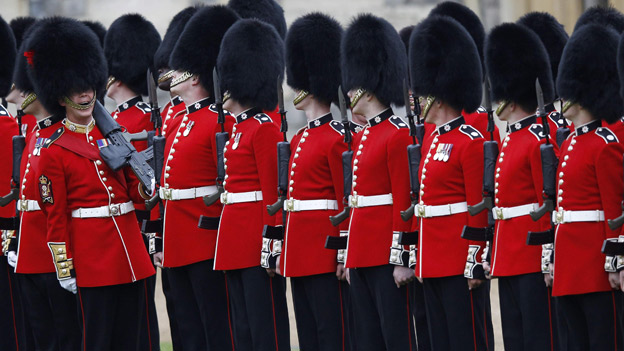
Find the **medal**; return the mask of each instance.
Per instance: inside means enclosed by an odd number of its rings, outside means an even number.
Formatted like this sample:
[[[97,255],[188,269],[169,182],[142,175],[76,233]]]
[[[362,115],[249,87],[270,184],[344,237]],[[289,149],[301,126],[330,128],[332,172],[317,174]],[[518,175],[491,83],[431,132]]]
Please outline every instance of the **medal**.
[[[234,150],[237,149],[242,133],[241,134],[240,132],[235,134],[234,142],[232,146],[233,151]]]
[[[190,120],[186,126],[186,129],[184,130],[183,135],[184,137],[188,136],[191,130],[194,125],[195,122],[191,120],[191,122]]]
[[[433,160],[437,161],[438,160],[439,160],[441,155],[441,151],[443,147],[444,144],[439,144],[436,150],[436,152],[433,157]]]
[[[451,152],[453,145],[454,144],[445,144],[445,148],[444,153],[443,162],[447,162],[449,160]]]

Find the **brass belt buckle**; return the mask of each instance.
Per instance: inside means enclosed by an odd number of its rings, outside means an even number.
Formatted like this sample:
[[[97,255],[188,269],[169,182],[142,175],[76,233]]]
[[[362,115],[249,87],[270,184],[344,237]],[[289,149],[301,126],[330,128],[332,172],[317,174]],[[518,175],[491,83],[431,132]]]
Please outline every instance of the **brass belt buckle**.
[[[424,218],[425,216],[425,205],[418,204],[417,207],[417,216],[421,218]]]
[[[358,208],[358,195],[352,195],[351,198],[351,207],[354,208]]]
[[[20,207],[21,211],[27,211],[28,209],[28,204],[26,200],[20,200]]]
[[[220,199],[222,203],[222,204],[226,205],[228,204],[227,199],[228,192],[226,191],[225,191],[220,195]]]
[[[497,208],[495,209],[496,211],[496,215],[497,219],[502,220],[504,219],[503,213],[503,209],[501,208]]]
[[[163,191],[164,199],[167,200],[171,200],[172,196],[172,190],[168,188],[164,188]]]
[[[285,203],[286,211],[290,212],[294,211],[294,199],[287,199]]]
[[[117,216],[121,214],[121,210],[120,205],[116,204],[114,205],[110,205],[109,208],[109,212],[111,216]]]
[[[563,208],[559,208],[556,212],[555,217],[555,224],[559,224],[563,223],[564,216],[564,212]]]

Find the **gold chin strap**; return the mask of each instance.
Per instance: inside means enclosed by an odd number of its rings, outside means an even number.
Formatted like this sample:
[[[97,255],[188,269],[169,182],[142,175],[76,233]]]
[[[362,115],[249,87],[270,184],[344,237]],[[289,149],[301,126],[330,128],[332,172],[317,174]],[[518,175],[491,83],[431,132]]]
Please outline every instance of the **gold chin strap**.
[[[296,96],[293,101],[293,103],[295,106],[304,100],[309,94],[310,93],[304,90],[300,90],[298,94]]]
[[[175,71],[174,70],[170,70],[162,75],[162,76],[158,78],[157,83],[159,84],[164,82],[172,78]]]
[[[359,100],[363,97],[366,92],[366,90],[365,90],[361,88],[357,89],[353,97],[352,99],[351,97],[350,107],[353,108],[354,108]]]
[[[95,92],[93,96],[93,97],[89,103],[84,105],[82,104],[78,104],[73,101],[66,96],[63,97],[63,101],[69,106],[74,109],[79,110],[86,110],[92,107],[95,103],[97,94]]]
[[[422,117],[423,119],[427,117],[428,113],[433,105],[436,99],[434,96],[433,96],[430,95],[423,99],[425,99],[425,106],[422,112]],[[419,98],[419,102],[420,104],[420,100]]]
[[[95,121],[92,119],[87,125],[83,125],[72,122],[65,118],[62,122],[69,130],[76,133],[85,134],[92,131],[95,125]]]
[[[562,107],[561,113],[563,114],[576,103],[572,102],[574,101],[566,100]]]
[[[106,88],[104,89],[108,90],[112,84],[116,81],[116,78],[112,76],[111,75],[108,79],[106,86]]]
[[[223,95],[223,103],[224,103],[231,98],[231,93],[229,91],[225,91]]]
[[[172,88],[174,87],[193,77],[193,74],[187,71],[186,71],[178,77],[173,79],[170,84],[171,89]]]
[[[501,116],[500,115],[505,109],[508,106],[509,102],[510,101],[504,100],[502,101],[501,101],[495,112],[497,116]]]
[[[25,99],[22,103],[21,105],[21,109],[24,110],[37,99],[37,95],[33,92],[32,92],[28,94]]]

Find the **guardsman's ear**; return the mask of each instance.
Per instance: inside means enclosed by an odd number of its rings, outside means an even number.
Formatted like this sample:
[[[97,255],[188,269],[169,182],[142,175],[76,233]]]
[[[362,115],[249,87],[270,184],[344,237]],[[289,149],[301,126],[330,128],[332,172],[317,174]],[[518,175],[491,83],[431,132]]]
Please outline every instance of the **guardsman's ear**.
[[[200,84],[200,79],[199,75],[195,74],[191,77],[191,85],[195,86],[199,84]]]

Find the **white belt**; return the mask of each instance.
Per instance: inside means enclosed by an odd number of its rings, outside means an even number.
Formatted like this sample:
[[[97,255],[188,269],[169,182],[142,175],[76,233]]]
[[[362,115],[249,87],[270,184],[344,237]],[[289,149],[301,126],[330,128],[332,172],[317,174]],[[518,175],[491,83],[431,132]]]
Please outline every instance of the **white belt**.
[[[207,186],[185,189],[181,189],[159,188],[159,194],[160,198],[164,200],[173,200],[171,201],[182,200],[193,199],[216,193],[218,191],[215,185]]]
[[[392,194],[384,194],[382,195],[365,196],[359,195],[349,195],[349,201],[350,207],[355,208],[376,206],[389,205],[393,204]]]
[[[513,218],[522,216],[529,215],[531,211],[538,209],[539,205],[538,203],[531,203],[533,204],[528,204],[511,207],[495,207],[491,210],[493,215],[496,220],[507,220]]]
[[[33,200],[18,200],[18,207],[19,211],[26,212],[35,211],[42,210],[37,202],[38,201]]]
[[[416,217],[426,218],[443,216],[447,216],[460,213],[467,212],[467,202],[460,202],[451,204],[430,206],[428,205],[417,205],[415,213]]]
[[[237,193],[233,193],[225,191],[221,195],[221,202],[225,205],[240,203],[263,201],[262,191],[254,191]]]
[[[75,218],[96,218],[107,217],[120,216],[128,213],[134,211],[134,204],[130,201],[125,203],[119,204],[113,204],[109,206],[103,206],[91,208],[80,208],[72,211],[71,215]]]
[[[559,224],[575,222],[599,222],[605,220],[604,211],[600,210],[594,210],[572,211],[567,211],[560,208],[559,210],[552,213],[552,220],[555,224]]]
[[[291,212],[305,211],[316,210],[338,210],[338,204],[336,200],[323,199],[315,200],[303,200],[289,199],[284,201],[284,210]]]

